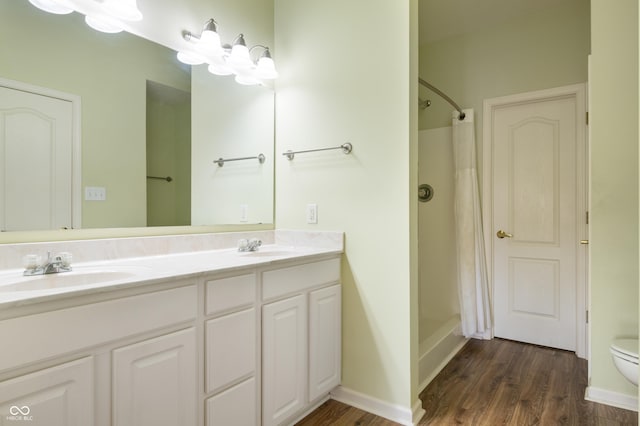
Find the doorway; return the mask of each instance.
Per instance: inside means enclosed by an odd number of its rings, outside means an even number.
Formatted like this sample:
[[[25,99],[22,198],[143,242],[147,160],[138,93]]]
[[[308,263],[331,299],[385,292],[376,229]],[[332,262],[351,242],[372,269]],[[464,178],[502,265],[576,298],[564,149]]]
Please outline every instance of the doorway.
[[[580,84],[486,100],[484,104],[483,192],[484,196],[485,234],[490,280],[493,284],[494,336],[573,351],[582,357],[586,357],[586,246],[579,243],[587,238],[586,91],[584,84]]]
[[[147,208],[147,226],[187,226],[191,224],[191,94],[181,90],[152,81],[147,81],[146,124]]]

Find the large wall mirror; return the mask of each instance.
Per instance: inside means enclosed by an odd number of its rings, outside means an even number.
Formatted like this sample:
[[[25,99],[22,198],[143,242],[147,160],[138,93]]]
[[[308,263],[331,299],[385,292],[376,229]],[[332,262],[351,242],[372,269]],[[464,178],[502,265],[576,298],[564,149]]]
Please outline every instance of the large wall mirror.
[[[274,96],[272,88],[260,86],[239,86],[233,79],[211,75],[202,67],[189,67],[178,62],[173,50],[128,33],[110,34],[99,33],[85,26],[82,15],[76,13],[62,16],[48,14],[31,6],[27,0],[0,0],[0,78],[74,96],[79,100],[81,148],[79,190],[82,228],[120,228],[176,225],[273,224]],[[41,171],[40,175],[26,171],[27,167],[14,167],[42,182],[47,175],[39,165],[37,145],[29,145],[30,152],[20,160]],[[12,206],[32,211],[38,208],[15,205],[17,198],[29,199],[30,194],[18,195],[23,189],[10,186],[23,181],[18,177],[8,177],[2,182],[5,193],[13,193]],[[251,157],[264,154],[265,162],[249,160],[225,163],[222,167],[213,162],[219,158]],[[52,222],[48,229],[69,226],[60,222]],[[2,166],[6,175],[9,158],[4,156]],[[2,128],[3,108],[0,104],[0,128]],[[34,230],[47,228],[35,225]],[[58,203],[69,202],[62,197]]]

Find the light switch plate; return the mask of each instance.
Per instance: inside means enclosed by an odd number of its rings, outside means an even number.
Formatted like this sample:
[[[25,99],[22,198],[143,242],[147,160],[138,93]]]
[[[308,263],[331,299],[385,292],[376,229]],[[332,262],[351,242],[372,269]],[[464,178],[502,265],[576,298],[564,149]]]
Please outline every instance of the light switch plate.
[[[310,224],[317,224],[318,222],[318,213],[317,204],[308,204],[307,206],[306,213],[307,223]]]
[[[240,217],[239,221],[242,222],[248,222],[248,205],[246,204],[241,204],[240,207]]]

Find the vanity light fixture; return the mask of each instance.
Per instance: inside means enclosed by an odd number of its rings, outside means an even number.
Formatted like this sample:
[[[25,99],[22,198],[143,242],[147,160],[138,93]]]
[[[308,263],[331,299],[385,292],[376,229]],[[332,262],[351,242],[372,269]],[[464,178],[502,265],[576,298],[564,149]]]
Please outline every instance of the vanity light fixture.
[[[85,22],[92,28],[98,31],[108,33],[116,33],[121,32],[124,28],[123,21],[137,21],[142,20],[143,16],[137,6],[136,0],[104,0],[100,2],[91,1],[92,6],[91,11],[85,15]],[[75,4],[82,0],[29,0],[31,4],[40,9],[55,14],[68,14],[78,10]]]
[[[44,11],[55,14],[70,14],[75,10],[69,2],[65,0],[28,0],[32,5]]]
[[[260,45],[257,45],[251,48],[262,48],[264,49],[262,54],[258,60],[256,68],[256,74],[258,78],[267,79],[274,79],[278,77],[278,74],[275,68],[275,64],[272,58],[268,47]]]
[[[210,19],[205,23],[200,38],[189,32],[183,32],[183,38],[191,43],[189,50],[180,50],[177,55],[178,60],[189,65],[198,65],[206,63],[210,73],[223,76],[230,75],[235,75],[235,81],[244,85],[252,85],[261,84],[263,80],[275,79],[278,75],[268,47],[259,44],[248,49],[243,34],[238,35],[231,44],[221,44],[219,35],[217,31],[217,23],[214,19]],[[262,48],[263,52],[257,62],[251,58],[251,52],[256,48]]]
[[[115,19],[108,15],[98,14],[85,15],[85,22],[87,25],[95,30],[105,33],[118,33],[124,30],[121,22],[119,20]]]
[[[217,24],[214,19],[209,19],[205,24],[201,33],[199,41],[200,44],[205,51],[212,54],[219,54],[222,49],[220,37],[217,31]]]

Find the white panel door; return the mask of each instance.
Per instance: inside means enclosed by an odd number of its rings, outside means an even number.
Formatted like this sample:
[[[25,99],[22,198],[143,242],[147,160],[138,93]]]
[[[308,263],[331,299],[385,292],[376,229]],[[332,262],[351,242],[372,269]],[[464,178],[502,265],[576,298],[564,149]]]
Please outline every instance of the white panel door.
[[[313,401],[317,398],[325,395],[340,383],[341,375],[341,285],[336,285],[330,287],[317,290],[310,293],[309,298],[309,400]]]
[[[508,105],[495,109],[493,117],[493,232],[495,336],[568,350],[576,351],[577,249],[578,243],[577,220],[577,158],[579,120],[576,96],[570,95]]]
[[[2,172],[0,176],[0,231],[12,231],[72,228],[72,175],[73,109],[72,102],[0,86],[0,164]]]
[[[195,331],[190,328],[113,350],[113,424],[117,426],[160,426],[195,425],[197,412],[196,381],[197,361]]]
[[[307,324],[306,295],[299,295],[287,299],[269,304],[263,306],[263,350],[262,354],[263,366],[263,426],[271,426],[278,425],[305,406],[306,370]]]
[[[94,380],[93,357],[87,357],[81,359],[8,380],[0,383],[0,425],[64,426],[84,426],[94,424]]]

